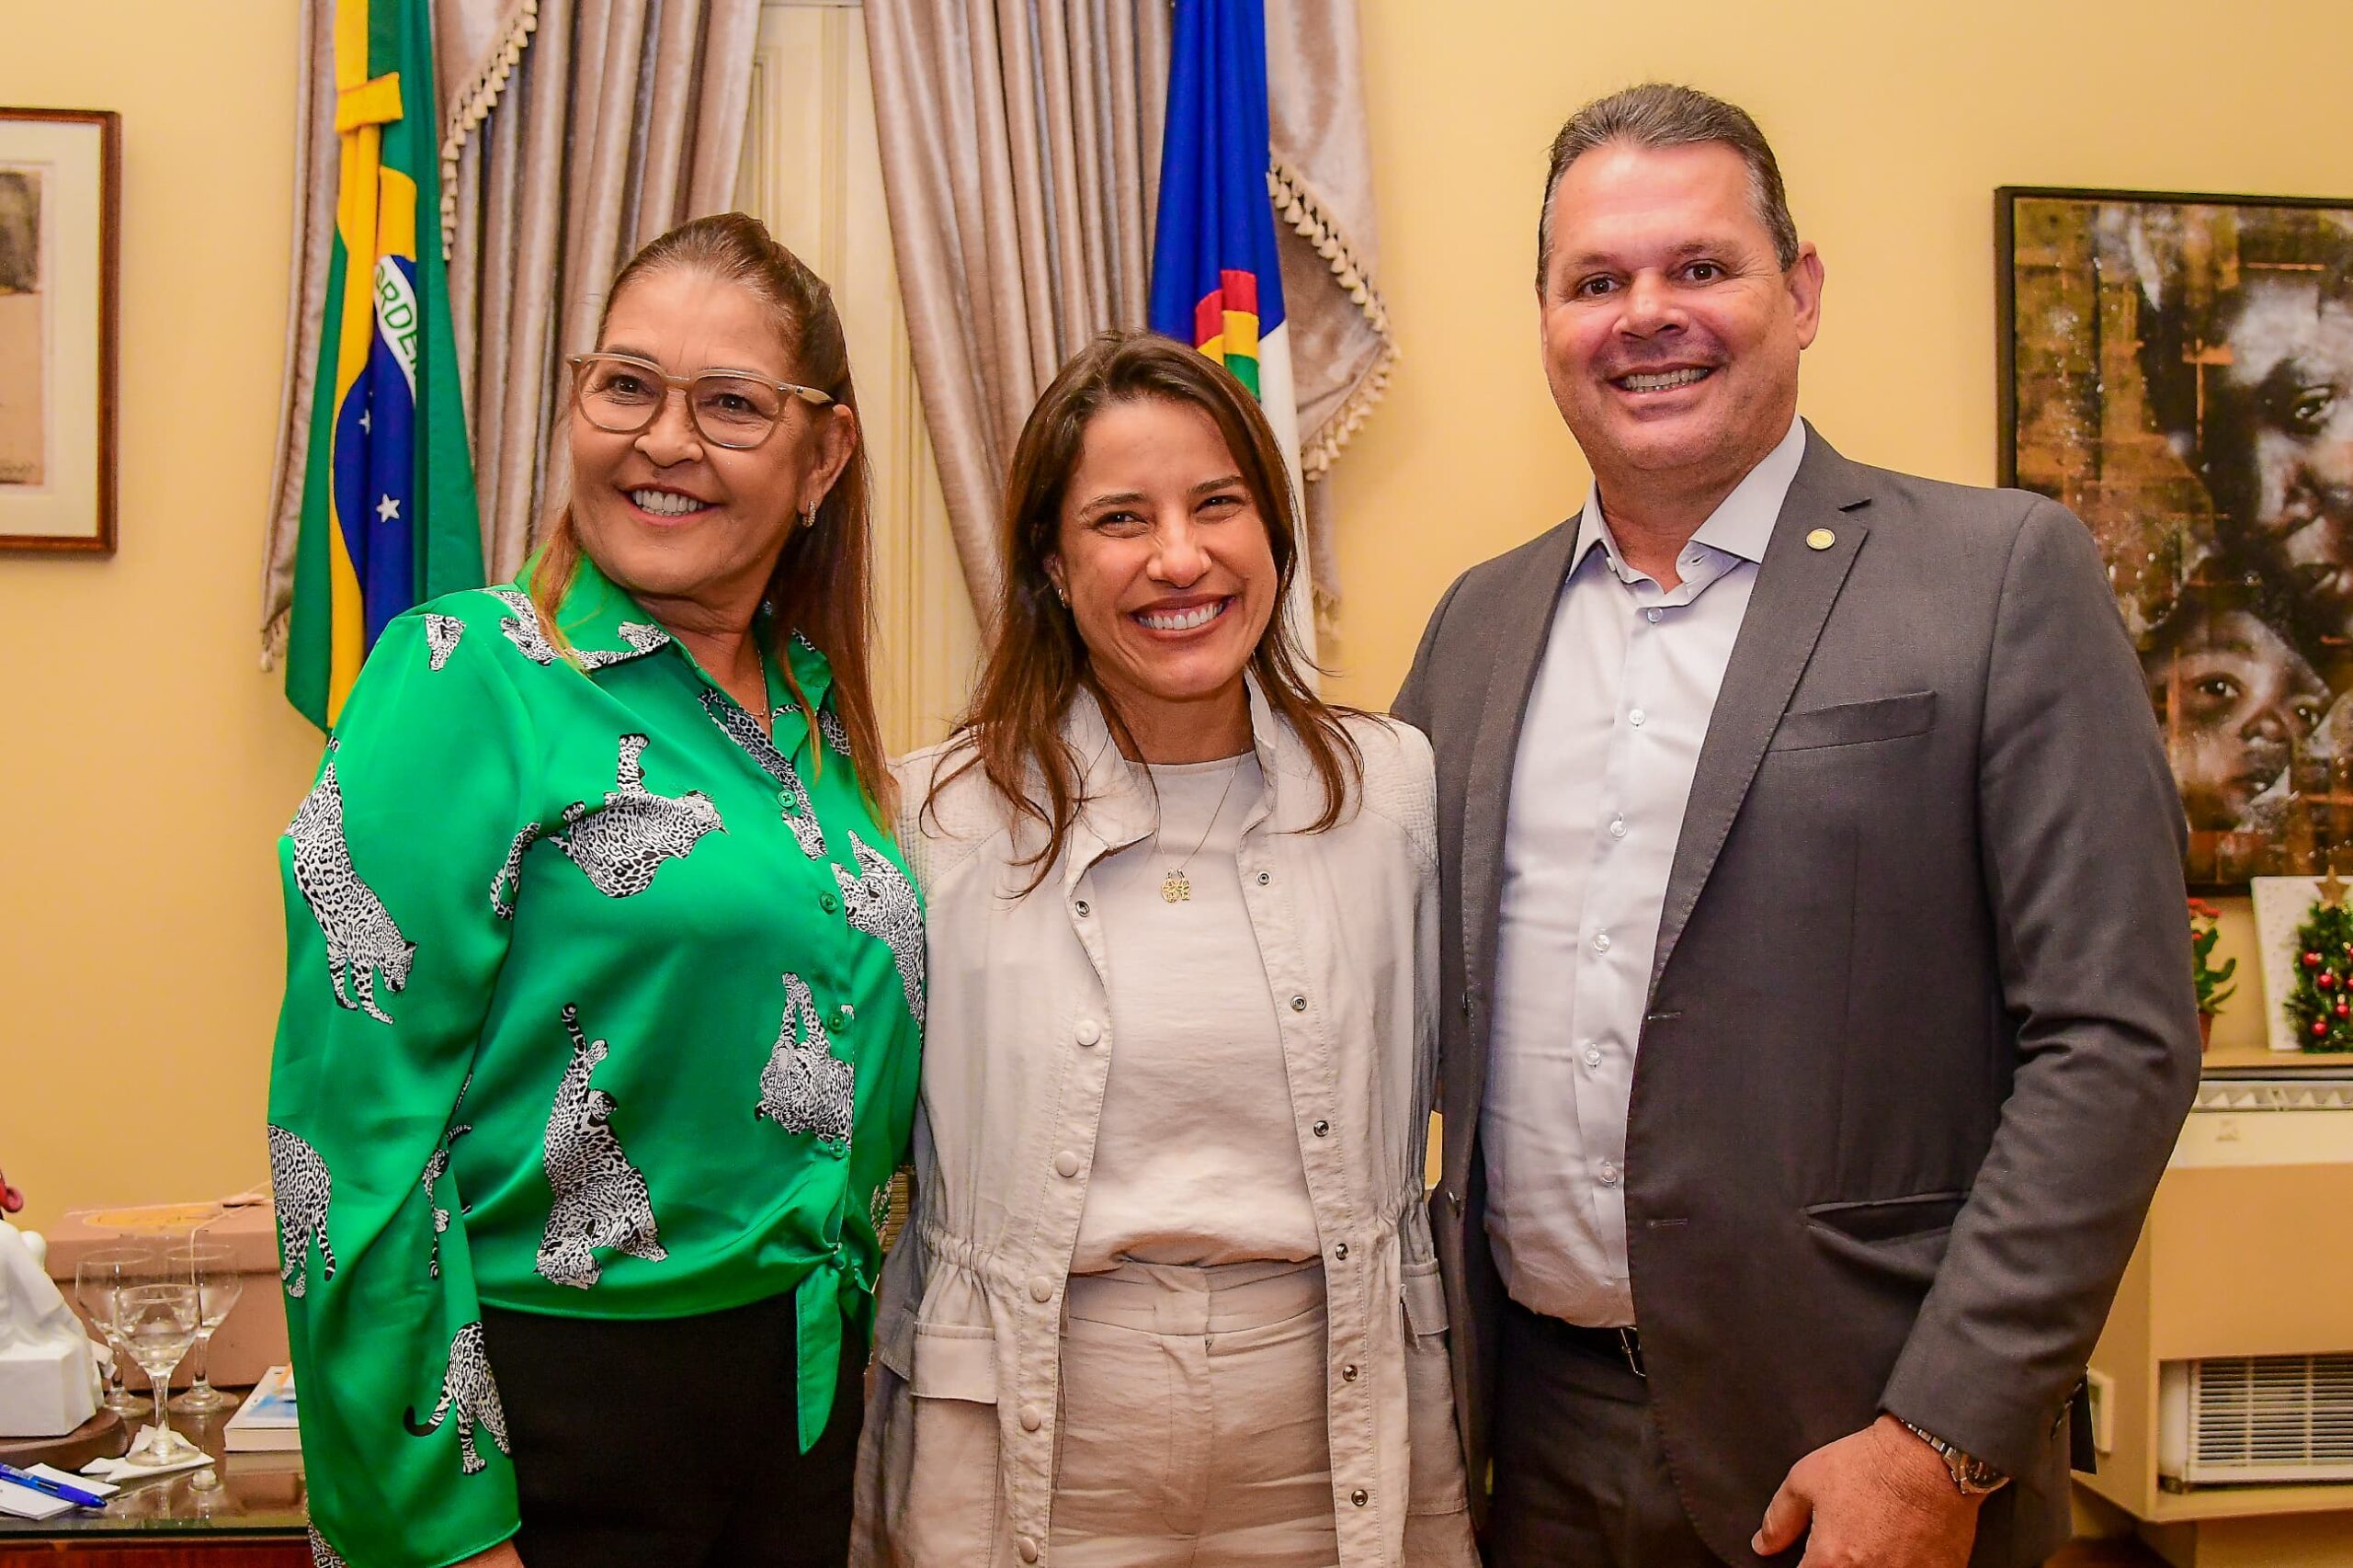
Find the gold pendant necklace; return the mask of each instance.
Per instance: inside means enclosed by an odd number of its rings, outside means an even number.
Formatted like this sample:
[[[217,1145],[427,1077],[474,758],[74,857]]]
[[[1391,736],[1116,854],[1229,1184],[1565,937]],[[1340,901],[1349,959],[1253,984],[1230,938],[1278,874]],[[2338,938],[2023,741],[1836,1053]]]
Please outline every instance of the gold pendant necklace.
[[[1214,828],[1239,773],[1241,760],[1237,758],[1211,816],[1192,851],[1165,871],[1161,887],[1161,895],[1165,903],[1174,904],[1191,901],[1192,894],[1188,871],[1190,859],[1199,853]],[[1156,823],[1154,837],[1155,850],[1160,849],[1160,824]]]

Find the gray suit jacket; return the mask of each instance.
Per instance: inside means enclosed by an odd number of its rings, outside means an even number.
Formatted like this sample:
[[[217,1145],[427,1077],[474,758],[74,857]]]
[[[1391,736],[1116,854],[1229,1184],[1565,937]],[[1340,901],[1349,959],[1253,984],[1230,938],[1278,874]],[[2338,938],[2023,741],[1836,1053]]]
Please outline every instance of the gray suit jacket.
[[[1813,433],[1779,519],[1706,735],[1673,865],[1631,1094],[1626,1204],[1633,1295],[1667,1457],[1686,1509],[1711,1550],[1736,1565],[1785,1471],[1802,1455],[1892,1411],[2014,1475],[1981,1514],[1977,1568],[2038,1563],[2068,1534],[2068,1407],[2196,1085],[2200,1060],[2180,866],[2184,823],[2141,676],[2087,530],[2047,498],[1943,484],[1849,463]],[[1576,532],[1574,519],[1460,578],[1434,613],[1396,711],[1430,735],[1438,759],[1442,887],[1444,1172],[1432,1216],[1450,1296],[1459,1413],[1474,1478],[1485,1475],[1499,1287],[1483,1225],[1483,1166],[1475,1151],[1489,1046],[1506,819],[1521,724]]]

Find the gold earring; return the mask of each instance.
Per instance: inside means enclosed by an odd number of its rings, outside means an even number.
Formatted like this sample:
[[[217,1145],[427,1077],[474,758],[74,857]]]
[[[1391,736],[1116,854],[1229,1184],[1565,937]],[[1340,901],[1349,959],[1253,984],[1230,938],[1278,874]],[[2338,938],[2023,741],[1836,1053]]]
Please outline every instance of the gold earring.
[[[1063,607],[1067,608],[1070,602],[1068,594],[1062,585],[1054,584],[1053,590],[1058,600]]]
[[[811,504],[802,510],[802,527],[813,529],[817,522],[819,507],[817,504]]]

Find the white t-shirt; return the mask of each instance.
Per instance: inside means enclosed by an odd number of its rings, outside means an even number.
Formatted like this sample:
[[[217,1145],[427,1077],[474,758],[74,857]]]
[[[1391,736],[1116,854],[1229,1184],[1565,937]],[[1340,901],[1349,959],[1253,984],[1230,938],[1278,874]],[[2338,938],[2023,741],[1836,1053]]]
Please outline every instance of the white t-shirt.
[[[1300,1150],[1273,999],[1244,901],[1235,857],[1245,821],[1263,792],[1263,778],[1255,754],[1234,759],[1149,768],[1161,809],[1161,832],[1097,862],[1092,874],[1107,946],[1108,1000],[1115,1044],[1072,1272],[1097,1272],[1128,1261],[1195,1266],[1318,1257],[1319,1242]],[[1163,893],[1167,873],[1181,866],[1190,897],[1172,903]]]

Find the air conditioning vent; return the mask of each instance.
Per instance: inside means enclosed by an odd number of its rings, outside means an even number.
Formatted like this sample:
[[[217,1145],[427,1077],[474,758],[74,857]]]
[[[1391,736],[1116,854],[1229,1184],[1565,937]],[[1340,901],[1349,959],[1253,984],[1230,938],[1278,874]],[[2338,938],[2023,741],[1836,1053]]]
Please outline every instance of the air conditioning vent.
[[[2161,1472],[2187,1484],[2285,1483],[2314,1483],[2353,1481],[2353,1353],[2313,1356],[2222,1358],[2164,1365],[2161,1374]]]

